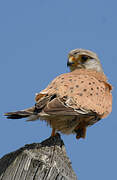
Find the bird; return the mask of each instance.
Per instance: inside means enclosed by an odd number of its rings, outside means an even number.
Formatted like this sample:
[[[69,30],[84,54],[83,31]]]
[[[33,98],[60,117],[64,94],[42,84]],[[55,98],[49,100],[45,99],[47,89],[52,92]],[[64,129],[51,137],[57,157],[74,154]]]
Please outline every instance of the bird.
[[[45,89],[36,94],[35,99],[35,104],[34,106],[20,111],[12,112],[5,113],[5,116],[9,119],[14,119],[27,118],[27,121],[34,121],[39,119],[45,121],[49,124],[52,129],[51,136],[54,136],[59,132],[67,135],[71,134],[75,134],[77,139],[84,138],[86,137],[86,131],[88,127],[96,123],[110,114],[112,110],[112,85],[108,81],[106,76],[104,73],[102,66],[98,57],[96,53],[92,52],[91,50],[81,49],[77,49],[71,50],[68,54],[67,66],[69,67],[70,71],[62,74],[58,76],[53,80],[49,84]]]

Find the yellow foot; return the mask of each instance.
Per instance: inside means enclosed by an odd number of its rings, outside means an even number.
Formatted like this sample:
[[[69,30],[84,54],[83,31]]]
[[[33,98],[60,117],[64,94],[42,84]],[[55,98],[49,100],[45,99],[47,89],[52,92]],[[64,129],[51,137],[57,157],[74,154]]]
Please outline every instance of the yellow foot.
[[[52,137],[56,135],[56,131],[54,127],[52,130],[51,137],[52,135]]]

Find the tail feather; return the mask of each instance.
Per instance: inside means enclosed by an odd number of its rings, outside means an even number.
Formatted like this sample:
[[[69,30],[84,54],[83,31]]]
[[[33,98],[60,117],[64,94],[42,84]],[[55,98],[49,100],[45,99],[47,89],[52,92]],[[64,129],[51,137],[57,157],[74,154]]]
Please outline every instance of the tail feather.
[[[33,115],[34,115],[38,114],[35,112],[35,107],[32,107],[24,110],[13,112],[9,112],[4,114],[7,118],[8,119],[19,119],[29,117]]]

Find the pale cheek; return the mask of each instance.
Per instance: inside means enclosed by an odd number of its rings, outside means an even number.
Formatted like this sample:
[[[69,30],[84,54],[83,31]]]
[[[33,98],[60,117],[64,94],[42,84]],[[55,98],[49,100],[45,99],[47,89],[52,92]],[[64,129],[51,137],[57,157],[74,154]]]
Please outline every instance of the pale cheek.
[[[101,65],[92,60],[94,62],[89,62],[85,63],[85,67],[86,69],[90,69],[95,70],[99,72],[103,72]]]

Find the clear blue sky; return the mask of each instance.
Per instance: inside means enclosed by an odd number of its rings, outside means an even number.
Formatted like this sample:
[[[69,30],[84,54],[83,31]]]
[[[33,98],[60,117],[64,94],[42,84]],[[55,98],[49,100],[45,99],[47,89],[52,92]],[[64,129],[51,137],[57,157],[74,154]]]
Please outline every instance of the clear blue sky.
[[[67,60],[67,55],[70,50],[76,48],[85,48],[95,51],[100,57],[105,73],[108,77],[110,83],[114,86],[113,93],[113,111],[110,116],[91,127],[87,131],[87,135],[86,139],[77,141],[74,135],[67,136],[63,135],[62,136],[66,146],[67,152],[72,162],[73,168],[80,180],[104,180],[117,179],[117,120],[116,116],[117,108],[117,94],[116,90],[117,80],[117,1],[113,0],[109,1],[105,0],[89,0],[85,1],[81,0],[37,0],[33,1],[27,0],[20,1],[12,0],[2,0],[0,3],[0,106],[1,110],[0,121],[0,137],[1,141],[0,148],[0,157],[23,146],[23,145],[35,142],[40,142],[50,136],[51,130],[44,122],[37,121],[35,122],[25,122],[25,120],[8,120],[4,118],[3,113],[5,112],[23,109],[33,105],[35,93],[45,88],[50,81],[55,77],[60,74],[68,71],[66,64]]]

